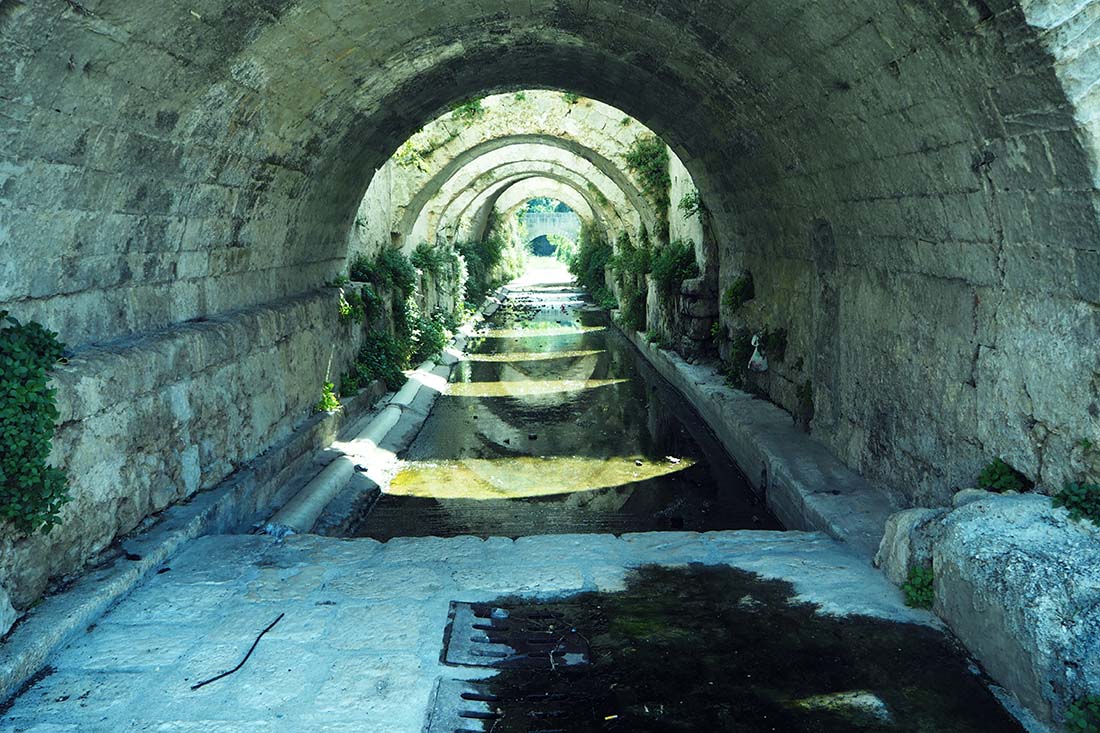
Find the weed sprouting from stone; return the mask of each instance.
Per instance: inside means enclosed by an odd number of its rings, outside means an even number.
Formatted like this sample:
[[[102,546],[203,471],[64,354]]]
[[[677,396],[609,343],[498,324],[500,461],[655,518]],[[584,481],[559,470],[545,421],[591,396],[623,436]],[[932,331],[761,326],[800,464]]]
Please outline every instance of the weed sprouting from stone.
[[[911,607],[930,609],[934,602],[934,589],[933,585],[934,575],[932,568],[910,567],[906,581],[902,586],[906,604]]]

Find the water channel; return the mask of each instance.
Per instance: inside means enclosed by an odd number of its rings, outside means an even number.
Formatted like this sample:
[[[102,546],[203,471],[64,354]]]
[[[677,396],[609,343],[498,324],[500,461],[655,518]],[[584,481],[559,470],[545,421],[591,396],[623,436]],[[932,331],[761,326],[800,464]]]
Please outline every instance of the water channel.
[[[568,283],[546,283],[517,288],[468,345],[466,358],[454,369],[448,391],[439,399],[418,436],[404,456],[404,466],[371,509],[351,529],[350,534],[383,540],[400,536],[517,536],[553,533],[615,533],[656,530],[781,529],[703,421],[610,324],[606,312],[586,304],[580,291]]]

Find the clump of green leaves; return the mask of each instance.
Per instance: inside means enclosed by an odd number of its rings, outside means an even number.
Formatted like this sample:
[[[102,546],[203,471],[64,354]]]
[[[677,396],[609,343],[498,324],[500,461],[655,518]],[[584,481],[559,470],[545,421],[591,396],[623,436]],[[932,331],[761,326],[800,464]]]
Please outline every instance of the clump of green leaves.
[[[1066,730],[1072,733],[1100,733],[1100,695],[1090,695],[1078,699],[1072,703],[1066,711],[1065,722]]]
[[[1000,458],[996,458],[985,466],[979,475],[977,482],[978,488],[998,493],[1008,491],[1026,491],[1034,485],[1023,475]]]
[[[722,305],[731,311],[736,311],[746,303],[755,298],[755,291],[753,277],[751,272],[745,272],[736,278],[725,290],[722,297]]]
[[[688,219],[700,213],[702,209],[702,204],[700,194],[698,190],[694,190],[683,195],[678,203],[677,207],[684,219]]]
[[[522,102],[526,101],[526,96],[525,92],[522,91],[515,93],[514,98],[516,102]]]
[[[628,168],[638,176],[642,190],[655,206],[659,222],[663,230],[661,240],[667,240],[668,214],[670,203],[669,188],[671,184],[669,169],[669,157],[668,148],[662,140],[652,135],[644,135],[637,138],[628,149],[624,156]]]
[[[585,222],[582,226],[575,256],[569,264],[569,270],[577,279],[578,283],[595,295],[602,289],[606,288],[605,277],[606,268],[612,263],[613,249],[606,237],[594,222]]]
[[[1052,506],[1057,507],[1064,507],[1068,509],[1072,520],[1088,519],[1096,525],[1100,527],[1100,485],[1070,482],[1065,484],[1062,491],[1052,497]]]
[[[452,117],[467,124],[474,122],[485,114],[485,110],[480,99],[469,99],[457,104],[452,107]]]
[[[382,379],[390,390],[399,389],[408,380],[402,371],[409,364],[410,348],[408,341],[384,333],[372,332],[366,335],[353,368],[357,376],[358,386],[364,386],[378,379]]]
[[[63,471],[47,464],[58,415],[55,390],[48,386],[48,370],[62,358],[64,347],[57,339],[57,334],[34,322],[23,324],[0,309],[0,515],[22,533],[31,534],[39,530],[47,532],[60,521],[60,508],[69,501],[67,478]]]
[[[335,392],[335,384],[332,382],[325,382],[323,386],[321,398],[315,407],[315,412],[329,412],[334,411],[340,408],[340,403]]]
[[[410,299],[409,310],[409,333],[411,341],[411,348],[410,359],[412,363],[418,364],[441,352],[447,341],[445,317],[438,311],[430,316],[424,316]]]
[[[339,395],[343,397],[348,397],[356,394],[360,388],[359,377],[354,368],[341,377]]]
[[[746,387],[749,373],[748,364],[753,354],[754,348],[751,342],[752,336],[751,332],[746,329],[740,329],[735,332],[730,340],[729,364],[725,373],[727,383],[735,388],[742,389]]]
[[[571,106],[576,104],[580,101],[581,97],[577,94],[572,92],[566,92],[562,94],[562,99],[566,104]]]
[[[342,321],[348,321],[357,323],[361,323],[366,319],[367,311],[367,306],[361,293],[357,290],[352,289],[345,292],[341,293],[339,305],[339,316]]]
[[[669,245],[659,248],[652,262],[652,273],[659,293],[666,299],[673,297],[679,293],[684,280],[698,277],[699,269],[696,263],[693,243],[683,240],[678,240]]]
[[[407,294],[412,292],[416,283],[416,271],[407,257],[397,249],[388,247],[372,260],[364,255],[359,255],[353,260],[349,272],[352,280],[359,282],[368,282],[400,290]]]
[[[902,586],[906,605],[911,607],[928,609],[932,608],[934,600],[934,589],[933,585],[934,575],[933,569],[913,566],[909,570],[907,579]]]
[[[410,258],[412,265],[423,272],[439,278],[451,272],[458,264],[456,255],[450,250],[440,246],[434,247],[426,243],[421,243],[414,250]]]

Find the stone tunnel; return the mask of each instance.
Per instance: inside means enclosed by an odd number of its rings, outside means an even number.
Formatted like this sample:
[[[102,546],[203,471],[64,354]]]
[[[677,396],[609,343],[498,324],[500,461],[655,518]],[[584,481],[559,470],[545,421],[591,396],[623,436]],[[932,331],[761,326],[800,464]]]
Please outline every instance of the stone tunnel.
[[[806,558],[853,552],[852,583],[910,586],[914,568],[935,572],[932,624],[957,637],[1028,731],[1070,724],[1100,698],[1100,294],[1100,2],[1085,0],[829,1],[686,0],[404,3],[279,0],[218,0],[157,4],[134,0],[0,0],[0,312],[11,318],[0,329],[0,595],[0,677],[14,729],[102,730],[27,702],[72,643],[164,578],[156,574],[206,541],[283,542],[279,528],[313,537],[357,480],[391,481],[352,461],[313,515],[299,499],[350,454],[360,419],[432,419],[420,395],[452,380],[474,338],[512,338],[506,329],[468,325],[545,292],[524,279],[523,210],[540,196],[564,203],[581,221],[574,252],[562,253],[588,301],[554,300],[555,314],[595,307],[713,436],[780,527],[838,544]],[[586,390],[616,385],[590,350],[568,352]],[[44,342],[38,323],[65,346],[42,366],[24,367]],[[405,336],[411,353],[384,374],[385,350]],[[499,410],[480,419],[499,427],[509,419]],[[325,548],[314,566],[344,557]],[[584,457],[582,442],[555,446]]]

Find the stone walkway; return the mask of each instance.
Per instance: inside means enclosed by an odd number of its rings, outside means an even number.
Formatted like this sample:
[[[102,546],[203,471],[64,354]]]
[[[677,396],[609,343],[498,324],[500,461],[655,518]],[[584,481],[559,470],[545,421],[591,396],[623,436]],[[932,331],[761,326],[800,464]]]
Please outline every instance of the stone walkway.
[[[107,731],[336,731],[414,733],[422,729],[433,688],[440,677],[485,677],[485,670],[444,667],[439,660],[450,600],[489,600],[512,593],[548,597],[585,590],[621,591],[629,568],[641,565],[724,564],[791,581],[802,599],[820,603],[830,613],[857,613],[927,624],[936,623],[930,614],[905,608],[897,589],[835,541],[815,533],[732,531],[728,532],[542,536],[517,539],[404,538],[382,543],[367,539],[346,540],[303,535],[281,541],[265,536],[216,536],[199,539],[49,662],[52,672],[18,698],[0,721],[0,731],[45,733]],[[259,632],[281,614],[285,614],[239,672],[194,691],[189,686],[236,666]]]

